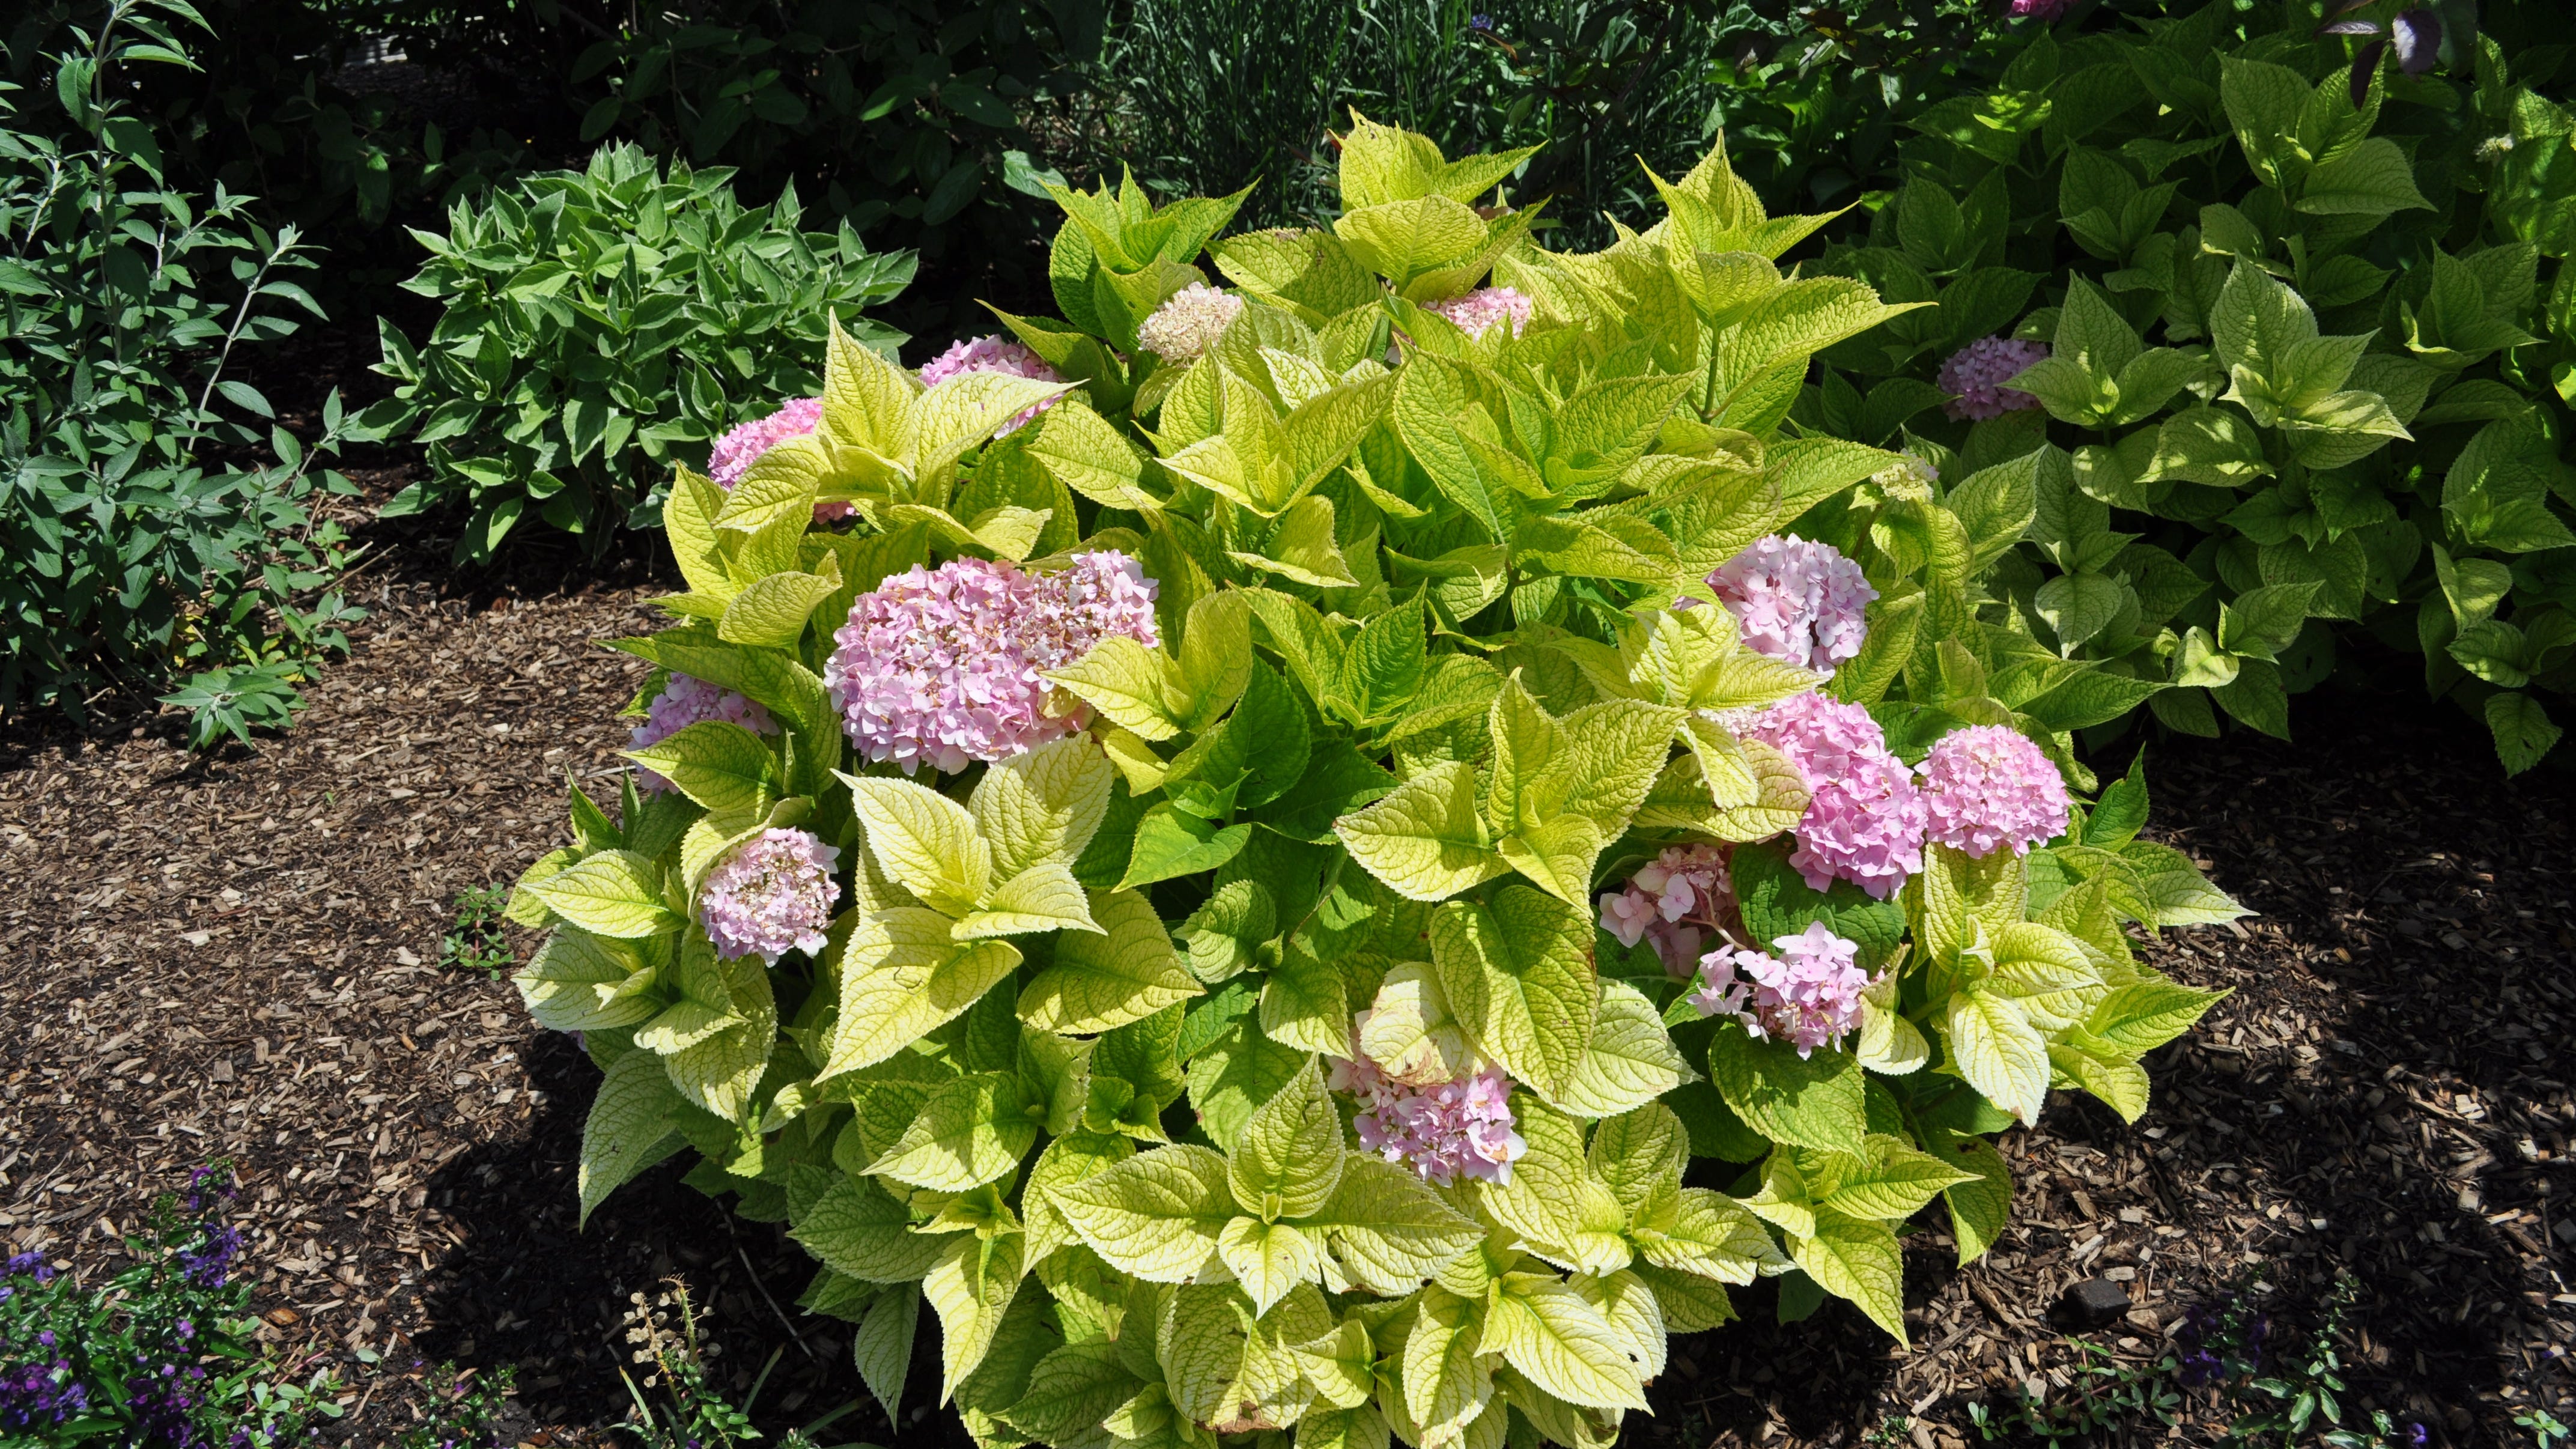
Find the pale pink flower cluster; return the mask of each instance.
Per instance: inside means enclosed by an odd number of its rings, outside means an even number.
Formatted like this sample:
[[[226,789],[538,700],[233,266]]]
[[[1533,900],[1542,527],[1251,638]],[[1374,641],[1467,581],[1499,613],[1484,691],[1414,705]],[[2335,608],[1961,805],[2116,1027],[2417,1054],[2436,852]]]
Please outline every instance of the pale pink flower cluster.
[[[961,375],[976,373],[1000,373],[1043,382],[1059,382],[1063,380],[1051,365],[1028,347],[997,335],[985,335],[956,343],[920,368],[919,379],[927,388]],[[1019,412],[996,430],[996,437],[1010,434],[1061,399],[1049,398]]]
[[[1243,299],[1202,283],[1192,283],[1168,299],[1136,328],[1140,346],[1172,363],[1182,363],[1199,357],[1211,347],[1245,307]]]
[[[926,763],[944,772],[961,771],[972,761],[998,761],[1085,727],[1086,710],[1050,718],[1044,708],[1051,689],[1042,673],[1073,664],[1103,639],[1122,634],[1151,647],[1160,644],[1153,604],[1158,586],[1124,553],[1081,553],[1059,574],[1030,574],[1007,563],[961,558],[932,570],[917,566],[855,600],[824,673],[848,737],[873,762],[895,761],[909,773]]]
[[[1952,419],[1990,420],[2009,412],[2039,407],[2039,400],[2031,394],[2002,385],[2051,353],[2045,343],[1991,336],[1968,344],[1940,365],[1935,384],[1953,399],[1943,406]]]
[[[1526,326],[1534,310],[1534,299],[1508,287],[1488,287],[1475,290],[1455,299],[1429,304],[1426,309],[1445,318],[1474,338],[1481,339],[1496,323],[1509,320],[1511,334],[1516,338]]]
[[[1867,634],[1866,606],[1878,597],[1858,565],[1830,545],[1774,535],[1758,539],[1707,577],[1707,584],[1737,621],[1743,643],[1756,653],[1828,675],[1861,651]]]
[[[1856,965],[1857,943],[1834,934],[1822,921],[1813,921],[1801,933],[1776,937],[1772,944],[1778,956],[1723,945],[1700,961],[1701,987],[1687,999],[1704,1016],[1734,1016],[1754,1038],[1792,1042],[1803,1059],[1859,1025],[1863,993],[1871,978]]]
[[[1919,871],[1927,813],[1911,772],[1886,746],[1883,731],[1865,708],[1809,692],[1791,697],[1736,722],[1737,733],[1783,751],[1810,789],[1810,802],[1795,832],[1797,847],[1789,860],[1812,889],[1824,892],[1835,878],[1851,881],[1876,899],[1890,899],[1908,876]]]
[[[728,691],[687,674],[671,674],[664,690],[648,703],[646,721],[632,730],[629,748],[641,749],[654,745],[692,724],[711,721],[729,722],[762,734],[777,734],[777,726],[764,708],[738,692]],[[648,793],[668,792],[675,787],[657,772],[638,766],[637,787]]]
[[[730,491],[759,457],[781,442],[812,434],[819,425],[823,404],[820,397],[792,399],[766,417],[739,424],[726,432],[714,443],[709,460],[709,477],[720,487]],[[814,520],[819,523],[847,517],[853,509],[846,501],[826,501],[815,504]]]
[[[1639,868],[1622,890],[1599,896],[1600,925],[1628,948],[1648,939],[1669,973],[1680,978],[1693,970],[1708,934],[1723,931],[1736,909],[1724,847],[1705,844],[1667,846],[1656,859]]]
[[[839,851],[805,830],[768,828],[733,850],[708,873],[700,893],[699,919],[720,958],[730,960],[758,954],[771,967],[790,949],[818,955],[827,945],[827,933],[840,890],[833,874]]]
[[[1928,820],[1928,839],[1980,859],[2008,846],[2016,856],[2065,832],[2071,801],[2059,769],[2034,742],[2007,726],[1981,725],[1958,730],[1937,741],[1920,768],[1921,790]]]
[[[1391,1163],[1406,1164],[1426,1181],[1445,1187],[1461,1176],[1509,1184],[1512,1164],[1526,1153],[1526,1143],[1514,1129],[1515,1119],[1509,1104],[1511,1083],[1498,1067],[1489,1066],[1458,1079],[1414,1089],[1387,1077],[1375,1062],[1363,1055],[1354,1060],[1331,1059],[1328,1086],[1353,1096],[1358,1109],[1354,1124],[1361,1146]]]

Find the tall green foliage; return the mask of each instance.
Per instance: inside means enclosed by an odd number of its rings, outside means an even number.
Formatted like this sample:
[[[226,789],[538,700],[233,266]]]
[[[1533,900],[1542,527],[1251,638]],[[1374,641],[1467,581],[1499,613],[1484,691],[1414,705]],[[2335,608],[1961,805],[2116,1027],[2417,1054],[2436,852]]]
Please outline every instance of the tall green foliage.
[[[730,170],[660,165],[634,145],[604,147],[584,170],[531,175],[481,204],[453,206],[446,235],[414,231],[432,257],[405,287],[442,304],[441,320],[418,348],[382,319],[383,371],[400,385],[359,419],[368,435],[426,443],[430,473],[386,505],[389,516],[451,506],[471,511],[456,553],[463,560],[487,560],[524,518],[585,537],[596,551],[623,525],[650,526],[674,459],[700,456],[748,404],[812,391],[830,317],[886,301],[912,278],[910,255],[869,253],[846,222],[835,232],[806,232],[793,189],[771,206],[745,207],[733,197]],[[865,342],[891,349],[902,334],[853,320]]]
[[[940,1393],[982,1443],[1196,1444],[1293,1428],[1301,1444],[1606,1444],[1664,1362],[1665,1336],[1729,1319],[1727,1287],[1786,1273],[1903,1337],[1899,1233],[1938,1199],[1965,1261],[2007,1223],[2012,1177],[1987,1135],[2038,1115],[2052,1085],[2087,1090],[2133,1118],[2147,1103],[2141,1054],[2187,1029],[2212,999],[2137,964],[2126,929],[2238,915],[2177,851],[2137,839],[2147,796],[2133,773],[2028,856],[1927,847],[1923,873],[1892,900],[1809,888],[1785,850],[1812,784],[1733,714],[1813,691],[1822,677],[1747,648],[1703,576],[1779,529],[1834,529],[1879,591],[1866,646],[1829,688],[1873,709],[1909,757],[1960,723],[2018,726],[2052,749],[2135,701],[2117,681],[2040,646],[1983,583],[2039,509],[2027,457],[1942,488],[1881,449],[1783,426],[1814,354],[1915,314],[1849,277],[1797,276],[1777,264],[1822,218],[1769,217],[1717,153],[1660,189],[1669,214],[1603,252],[1537,249],[1524,212],[1472,208],[1522,156],[1445,157],[1424,138],[1360,120],[1346,136],[1333,229],[1218,236],[1236,202],[1059,190],[1055,319],[1008,319],[1065,380],[978,372],[929,387],[836,332],[816,431],[764,453],[728,493],[683,471],[663,517],[688,590],[662,601],[675,625],[616,647],[760,704],[772,733],[710,719],[633,753],[676,789],[622,794],[616,819],[576,793],[574,839],[523,876],[510,911],[551,934],[518,984],[539,1022],[583,1036],[604,1077],[584,1134],[583,1211],[654,1162],[691,1151],[690,1181],[790,1230],[823,1264],[804,1302],[854,1321],[858,1368],[892,1410],[925,1298],[942,1333]],[[1118,634],[1048,674],[1055,716],[1088,726],[947,777],[854,757],[843,715],[913,706],[841,695],[881,583],[982,558],[1047,573],[1114,549],[1158,582],[1156,643]],[[1820,928],[1849,940],[1873,980],[1858,1031],[1811,1054],[1701,1014],[1656,959],[1595,928],[1593,891],[1679,842],[1728,846],[1746,940]],[[1359,1059],[1506,1072],[1524,1153],[1503,1180],[1436,1186],[1356,1143],[1326,1067]],[[724,959],[705,922],[739,852],[790,829],[833,848],[843,912],[802,946]],[[1175,365],[1133,346],[1139,323],[1204,273],[1203,252],[1246,301],[1204,353]],[[1530,321],[1469,334],[1432,309],[1492,279],[1531,299]],[[849,530],[814,524],[817,504],[848,505]]]
[[[1823,265],[1934,308],[1827,353],[1833,373],[1802,402],[1801,420],[1879,442],[1906,426],[1909,445],[1960,472],[2027,455],[2041,487],[2040,524],[1998,575],[2004,590],[2056,652],[2162,688],[2145,701],[2168,728],[2214,735],[2220,716],[2285,735],[2289,696],[2319,683],[2354,630],[2423,656],[2426,687],[2484,717],[2508,770],[2528,769],[2560,736],[2539,695],[2576,686],[2576,551],[2565,409],[2576,397],[2576,278],[2563,261],[2576,233],[2576,117],[2540,91],[2565,52],[2554,45],[2510,53],[2499,38],[2529,34],[2546,7],[2489,6],[2489,33],[2450,32],[2451,73],[2407,75],[2365,35],[2320,34],[2327,7],[2305,0],[2244,11],[2222,4],[2125,30],[2034,41],[1991,93],[1946,101],[1914,123],[1905,186],[1876,216],[1866,242],[1834,251]],[[2012,382],[2040,406],[1966,427],[1930,415],[1939,364],[1966,342],[1998,331],[2052,345],[2054,354]],[[2345,24],[2388,20],[2393,2],[2348,12]]]
[[[127,73],[139,64],[188,66],[186,29],[197,17],[178,0],[119,0],[47,59],[55,124],[0,129],[0,475],[0,706],[56,704],[78,718],[99,694],[148,695],[193,672],[173,701],[191,710],[198,744],[286,720],[300,701],[293,684],[326,651],[346,646],[338,626],[359,615],[330,590],[343,564],[344,534],[314,509],[324,495],[356,491],[336,474],[311,469],[348,434],[335,391],[323,411],[324,435],[309,443],[284,429],[260,391],[225,373],[237,350],[292,334],[298,324],[286,310],[322,311],[293,276],[316,265],[292,226],[273,232],[252,219],[247,199],[218,189],[210,200],[166,187],[159,136],[128,102]],[[34,57],[12,53],[12,69],[35,70]]]

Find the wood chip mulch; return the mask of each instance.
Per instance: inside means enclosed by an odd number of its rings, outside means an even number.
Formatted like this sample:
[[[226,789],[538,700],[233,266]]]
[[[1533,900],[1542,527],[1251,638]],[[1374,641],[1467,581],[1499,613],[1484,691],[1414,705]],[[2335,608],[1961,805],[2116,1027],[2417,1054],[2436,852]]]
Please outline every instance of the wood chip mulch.
[[[352,657],[323,676],[298,729],[257,749],[192,759],[161,732],[85,738],[20,721],[0,748],[0,1220],[0,1236],[89,1274],[111,1271],[147,1205],[203,1161],[231,1159],[267,1336],[346,1375],[346,1443],[391,1444],[420,1412],[419,1362],[518,1367],[529,1444],[591,1444],[626,1411],[620,1319],[628,1295],[677,1272],[710,1304],[725,1383],[780,1355],[758,1415],[773,1432],[861,1396],[844,1325],[794,1309],[812,1267],[772,1226],[737,1223],[660,1168],[575,1230],[573,1168],[594,1074],[568,1040],[532,1029],[508,984],[437,964],[461,889],[503,882],[562,837],[562,779],[609,771],[628,726],[613,718],[644,670],[592,641],[653,626],[643,587],[464,600],[417,579],[385,589]],[[2302,700],[2297,742],[2171,740],[2150,748],[2157,828],[2259,914],[2241,929],[2170,933],[2149,957],[2191,983],[2234,988],[2199,1031],[2152,1060],[2156,1103],[2138,1126],[2059,1093],[2039,1129],[2004,1139],[2019,1184],[2013,1230],[1965,1272],[1935,1231],[1907,1240],[1911,1351],[1899,1351],[1842,1304],[1783,1328],[1766,1287],[1738,1292],[1746,1322],[1682,1341],[1630,1438],[1646,1446],[1973,1443],[1968,1410],[2037,1377],[2062,1393],[2075,1360],[2058,1300],[2075,1280],[2110,1278],[2134,1300],[2125,1320],[2082,1336],[2133,1366],[2162,1358],[2185,1308],[2247,1281],[2291,1337],[2340,1271],[2361,1282],[2350,1376],[2356,1401],[2427,1425],[2436,1444],[2529,1443],[2512,1416],[2543,1405],[2572,1420],[2575,1072],[2566,1044],[2576,1008],[2576,907],[2567,776],[2501,780],[2475,722],[2324,694]],[[963,1444],[936,1394],[936,1327],[925,1323],[900,1432],[869,1402],[826,1438]]]

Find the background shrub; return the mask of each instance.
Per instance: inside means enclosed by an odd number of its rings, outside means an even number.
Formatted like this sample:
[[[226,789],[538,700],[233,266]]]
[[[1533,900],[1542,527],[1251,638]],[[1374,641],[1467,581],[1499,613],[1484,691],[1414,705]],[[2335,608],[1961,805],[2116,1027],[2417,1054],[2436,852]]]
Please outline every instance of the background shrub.
[[[2528,768],[2560,734],[2533,693],[2576,687],[2576,535],[2566,524],[2576,476],[2565,460],[2566,402],[2576,398],[2576,281],[2562,260],[2576,237],[2576,118],[2547,94],[2565,50],[2536,43],[2545,5],[2489,5],[2481,34],[2454,23],[2444,34],[2442,74],[2408,74],[2383,42],[2391,2],[2347,10],[2344,34],[2320,34],[2323,6],[2307,3],[2239,12],[2223,6],[2029,44],[1989,92],[1945,99],[1910,121],[1904,188],[1823,265],[1931,307],[1837,348],[1797,414],[1809,426],[1875,443],[1898,433],[1949,470],[2035,455],[2043,522],[1999,575],[2035,633],[2063,655],[2129,675],[2166,728],[2214,735],[2220,714],[2276,735],[2288,731],[2287,699],[2345,665],[2362,678],[2385,647],[2422,655],[2424,683],[2485,719],[2508,769]],[[2052,345],[2056,354],[2014,384],[2029,406],[1971,424],[1931,410],[1953,389],[1938,369],[1965,344],[1997,332]]]
[[[541,172],[492,195],[485,204],[452,207],[447,234],[415,232],[433,258],[405,287],[442,304],[440,321],[417,349],[389,322],[380,321],[385,372],[402,385],[362,418],[369,436],[402,436],[427,446],[430,473],[386,505],[388,515],[453,504],[472,510],[456,555],[486,560],[524,517],[585,537],[595,552],[622,523],[650,524],[676,457],[702,462],[705,444],[733,423],[738,402],[812,393],[830,317],[841,314],[869,344],[891,349],[903,335],[856,318],[859,309],[892,298],[913,276],[911,256],[868,252],[847,221],[833,232],[801,232],[802,211],[792,188],[770,206],[744,207],[733,197],[730,169],[659,163],[632,144],[602,148],[583,171]]]
[[[320,317],[322,309],[292,276],[315,266],[293,226],[273,231],[252,219],[248,199],[219,188],[210,199],[165,186],[157,134],[123,99],[130,65],[185,63],[185,38],[172,28],[184,8],[121,0],[92,26],[64,32],[73,43],[44,59],[52,74],[0,134],[0,400],[0,706],[53,703],[78,716],[102,692],[147,696],[180,672],[197,671],[179,701],[194,710],[199,742],[284,720],[298,701],[292,684],[322,652],[346,646],[338,625],[358,615],[328,588],[344,564],[344,534],[314,509],[321,495],[355,491],[338,474],[310,470],[345,434],[336,391],[323,411],[324,434],[309,445],[281,427],[260,391],[223,373],[235,351],[294,333],[289,307]],[[39,68],[12,40],[11,71]]]

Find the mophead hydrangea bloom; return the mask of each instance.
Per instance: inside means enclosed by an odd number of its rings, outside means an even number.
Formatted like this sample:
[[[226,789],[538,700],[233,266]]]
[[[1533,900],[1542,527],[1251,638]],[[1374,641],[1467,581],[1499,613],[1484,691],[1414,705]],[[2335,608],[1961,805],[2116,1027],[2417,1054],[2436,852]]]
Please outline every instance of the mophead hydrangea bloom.
[[[737,692],[729,691],[689,675],[672,673],[663,691],[647,704],[646,720],[631,731],[629,748],[642,749],[656,744],[692,724],[710,721],[726,721],[763,734],[776,734],[779,729],[763,707]],[[648,793],[668,792],[676,787],[655,771],[638,767],[637,787]]]
[[[1927,838],[1979,859],[2007,847],[2017,856],[2065,832],[2071,801],[2059,769],[2034,742],[2005,725],[1980,725],[1957,730],[1938,741],[1920,767],[1920,791],[1927,814]]]
[[[1705,844],[1667,846],[1656,859],[1639,868],[1622,889],[1599,896],[1600,925],[1629,948],[1647,939],[1670,974],[1681,978],[1695,969],[1707,936],[1726,930],[1736,910],[1724,847]]]
[[[1517,1134],[1509,1099],[1512,1084],[1498,1067],[1488,1066],[1460,1078],[1421,1087],[1408,1087],[1390,1078],[1368,1057],[1332,1059],[1327,1085],[1354,1098],[1358,1111],[1353,1124],[1362,1147],[1393,1163],[1407,1166],[1431,1184],[1446,1186],[1462,1177],[1509,1184],[1512,1164],[1526,1153],[1526,1142]]]
[[[997,335],[985,335],[956,343],[920,368],[919,379],[928,388],[955,377],[980,372],[1000,373],[1043,382],[1059,382],[1063,380],[1053,367],[1028,347]],[[1053,405],[1059,398],[1048,398],[1020,412],[996,430],[996,437],[1011,433]]]
[[[1775,535],[1758,539],[1708,576],[1707,583],[1737,622],[1743,643],[1757,653],[1828,675],[1862,650],[1867,631],[1866,606],[1878,597],[1858,565],[1828,544]]]
[[[1843,1036],[1860,1023],[1863,993],[1871,978],[1856,965],[1857,945],[1817,920],[1800,933],[1778,937],[1772,943],[1777,955],[1725,946],[1707,954],[1700,963],[1701,986],[1688,999],[1703,1016],[1734,1016],[1754,1038],[1793,1043],[1802,1059]]]
[[[2010,412],[2040,407],[2039,400],[2031,394],[2002,385],[2051,353],[2046,343],[1990,336],[1968,344],[1942,364],[1935,379],[1938,387],[1953,398],[1943,406],[1952,419],[1990,420]]]
[[[1193,283],[1169,298],[1137,327],[1139,345],[1173,364],[1187,362],[1204,354],[1246,306],[1243,299],[1202,283]]]
[[[1473,337],[1480,339],[1496,324],[1508,320],[1511,334],[1517,337],[1527,324],[1534,310],[1534,299],[1508,287],[1485,287],[1450,300],[1430,304],[1424,309],[1442,316]]]
[[[1103,639],[1121,634],[1153,647],[1160,643],[1153,606],[1157,587],[1126,554],[1107,551],[1079,554],[1062,573],[1032,575],[1006,563],[960,558],[930,570],[917,566],[855,600],[824,671],[832,700],[843,716],[845,734],[871,761],[956,772],[975,761],[997,761],[1084,728],[1088,713],[1078,708],[1052,718],[1045,708],[1051,688],[1042,674],[1074,663]]]
[[[1740,734],[1778,748],[1800,772],[1812,795],[1795,833],[1796,848],[1789,860],[1813,890],[1827,890],[1835,878],[1850,881],[1878,900],[1891,898],[1907,877],[1920,871],[1926,811],[1911,771],[1887,749],[1882,729],[1863,707],[1808,692],[1731,722]]]
[[[833,872],[839,851],[804,830],[770,828],[737,846],[710,870],[700,890],[699,919],[719,957],[729,960],[756,955],[772,967],[790,949],[816,954],[825,948],[833,908],[841,893]]]
[[[718,438],[711,451],[708,476],[720,487],[730,491],[760,456],[781,442],[813,433],[819,425],[823,405],[820,397],[794,398],[767,416],[737,425]],[[814,521],[827,522],[850,515],[851,505],[843,501],[825,501],[815,504]]]

